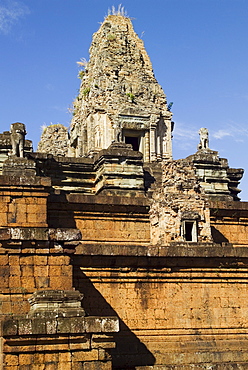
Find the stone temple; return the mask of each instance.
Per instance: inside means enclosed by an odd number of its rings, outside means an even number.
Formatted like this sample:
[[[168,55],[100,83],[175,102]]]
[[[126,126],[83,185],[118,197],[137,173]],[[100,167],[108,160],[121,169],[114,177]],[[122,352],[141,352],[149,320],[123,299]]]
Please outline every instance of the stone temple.
[[[171,108],[161,87],[154,76],[151,63],[143,44],[134,31],[129,18],[118,12],[107,17],[93,36],[89,62],[82,61],[80,91],[74,103],[73,116],[69,133],[63,125],[52,125],[44,129],[37,152],[33,151],[32,142],[26,139],[26,126],[22,123],[12,123],[10,129],[0,134],[0,256],[1,370],[97,370],[124,369],[129,370],[248,369],[247,306],[248,282],[248,203],[240,201],[238,186],[244,170],[229,168],[227,160],[211,149],[206,128],[199,128],[199,143],[195,153],[184,159],[173,160],[171,142],[173,126]]]

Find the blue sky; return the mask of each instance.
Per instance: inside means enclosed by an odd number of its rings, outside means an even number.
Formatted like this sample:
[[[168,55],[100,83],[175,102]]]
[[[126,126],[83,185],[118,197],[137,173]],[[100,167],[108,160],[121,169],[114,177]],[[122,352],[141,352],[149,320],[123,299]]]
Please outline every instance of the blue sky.
[[[175,125],[173,144],[173,155],[175,159],[185,157],[194,153],[199,141],[198,131],[200,127],[208,127],[210,134],[210,148],[219,151],[220,156],[228,159],[230,167],[240,167],[248,170],[247,162],[248,144],[248,0],[123,0],[122,4],[133,21],[135,31],[144,40],[145,46],[153,64],[155,75],[167,95],[168,102],[172,101]],[[83,57],[87,59],[92,35],[97,29],[112,5],[118,6],[121,1],[105,0],[0,0],[0,46],[1,50],[0,67],[0,131],[9,130],[10,124],[17,121],[25,123],[28,131],[27,139],[32,139],[36,148],[41,132],[41,126],[59,122],[69,127],[71,117],[68,111],[78,91],[80,81],[77,77],[78,69],[76,62]],[[242,200],[248,200],[248,175],[246,174],[240,185]]]

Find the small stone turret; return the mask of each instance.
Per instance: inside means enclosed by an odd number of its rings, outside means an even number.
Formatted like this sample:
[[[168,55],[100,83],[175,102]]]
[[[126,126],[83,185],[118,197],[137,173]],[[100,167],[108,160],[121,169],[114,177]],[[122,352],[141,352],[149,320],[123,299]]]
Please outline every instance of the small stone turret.
[[[150,60],[142,42],[134,31],[130,19],[121,15],[109,15],[105,20],[98,31],[94,34],[90,52],[90,61],[79,74],[82,81],[79,94],[74,103],[74,115],[71,123],[70,140],[71,151],[70,155],[77,157],[91,155],[109,147],[112,141],[132,144],[133,149],[142,151],[145,163],[165,159],[171,159],[172,154],[171,141],[172,121],[171,123],[172,114],[168,108],[165,94],[155,78]]]
[[[241,191],[238,187],[240,181],[243,175],[244,170],[240,168],[237,169],[229,168],[227,159],[219,157],[219,153],[209,148],[208,130],[204,128],[199,129],[200,142],[197,148],[198,149],[196,153],[186,158],[194,164],[197,177],[208,198],[214,200],[221,200],[238,201],[241,199],[237,196]]]

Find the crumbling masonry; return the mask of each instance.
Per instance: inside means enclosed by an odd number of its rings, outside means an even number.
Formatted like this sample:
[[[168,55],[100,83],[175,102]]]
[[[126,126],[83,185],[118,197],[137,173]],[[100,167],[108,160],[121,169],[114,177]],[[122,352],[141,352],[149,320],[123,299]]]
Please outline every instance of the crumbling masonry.
[[[227,160],[219,157],[218,152],[209,149],[208,132],[204,127],[200,131],[200,143],[195,154],[176,161],[172,159],[171,138],[173,127],[172,116],[163,91],[155,79],[150,61],[142,42],[134,32],[130,19],[119,14],[108,16],[93,37],[89,61],[80,72],[81,84],[79,94],[74,103],[74,111],[69,134],[63,125],[48,126],[44,131],[37,152],[33,152],[31,142],[25,139],[26,127],[20,123],[11,124],[11,130],[0,133],[0,262],[1,370],[96,370],[125,369],[129,370],[248,369],[247,311],[248,269],[248,204],[240,201],[238,185],[244,170],[229,168]]]

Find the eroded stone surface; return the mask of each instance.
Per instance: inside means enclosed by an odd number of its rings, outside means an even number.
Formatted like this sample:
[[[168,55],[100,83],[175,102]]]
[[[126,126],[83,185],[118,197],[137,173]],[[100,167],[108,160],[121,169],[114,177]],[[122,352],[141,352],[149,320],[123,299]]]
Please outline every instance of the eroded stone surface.
[[[66,156],[68,153],[68,145],[69,141],[68,130],[66,127],[61,124],[53,124],[44,128],[43,132],[42,133],[40,141],[38,144],[37,151],[43,153],[51,154],[57,156]]]
[[[196,153],[188,157],[187,156],[187,160],[193,163],[196,169],[196,175],[198,179],[200,184],[204,189],[205,193],[212,199],[221,199],[229,201],[234,200],[236,201],[241,199],[238,196],[241,190],[237,188],[245,170],[239,168],[237,169],[229,168],[227,159],[219,157],[219,153],[208,148],[204,148],[202,149],[198,149]]]
[[[181,242],[185,241],[196,242],[212,242],[210,223],[210,215],[208,201],[196,175],[196,169],[193,164],[186,160],[178,160],[176,161],[170,161],[163,164],[162,182],[162,186],[157,188],[154,192],[150,211],[151,227],[151,243],[165,245],[174,241]],[[186,229],[191,227],[191,231]]]
[[[74,116],[72,120],[70,133],[71,137],[71,154],[76,157],[91,154],[108,147],[112,141],[122,141],[133,144],[135,150],[140,150],[144,155],[144,160],[149,162],[171,157],[171,130],[172,126],[171,119],[172,115],[167,106],[165,94],[155,78],[150,60],[145,50],[143,43],[134,31],[130,19],[120,15],[110,15],[105,20],[98,31],[94,34],[90,50],[90,61],[80,73],[82,81],[79,94],[74,103]]]

